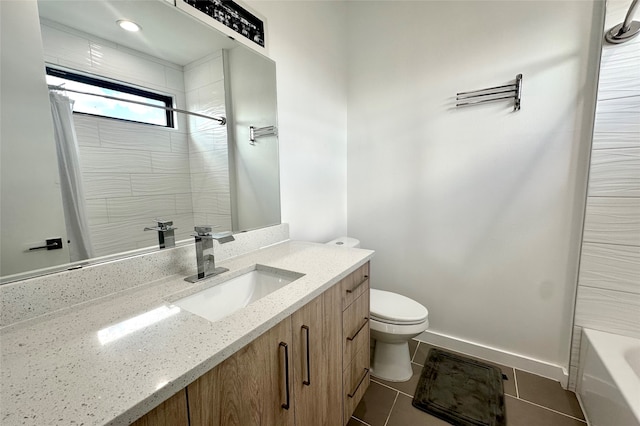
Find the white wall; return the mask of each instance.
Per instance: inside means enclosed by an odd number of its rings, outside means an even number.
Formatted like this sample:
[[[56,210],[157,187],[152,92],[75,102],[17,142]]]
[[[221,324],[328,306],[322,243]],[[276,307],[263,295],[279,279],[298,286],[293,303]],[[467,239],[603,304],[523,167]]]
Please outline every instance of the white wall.
[[[69,262],[65,225],[60,192],[59,177],[49,99],[43,70],[42,47],[36,2],[1,1],[0,5],[1,31],[1,71],[0,141],[1,145],[0,184],[1,254],[0,275],[5,276],[21,272]],[[28,247],[44,245],[45,239],[63,237],[63,250],[27,252]]]
[[[592,32],[600,24],[592,2],[488,1],[459,1],[395,2],[348,2],[349,42],[348,152],[348,227],[350,235],[361,239],[363,247],[377,250],[372,263],[372,287],[403,292],[429,308],[430,332],[447,336],[440,344],[466,343],[468,353],[510,354],[508,362],[540,374],[564,379],[562,368],[567,369],[591,126],[597,51]],[[513,104],[506,102],[456,109],[455,93],[511,83],[519,72],[524,75],[521,112],[512,112]]]
[[[347,85],[346,64],[346,3],[331,1],[247,1],[250,7],[266,17],[270,57],[276,61],[277,73],[278,108],[282,221],[290,224],[291,239],[315,241],[327,241],[346,232],[346,89]]]
[[[636,38],[619,45],[604,44],[602,51],[588,193],[576,306],[571,363],[570,387],[574,387],[579,363],[581,332],[584,327],[640,338],[640,38]],[[608,0],[604,31],[624,21],[631,0]]]
[[[250,143],[250,125],[258,129],[268,126],[277,126],[276,64],[241,46],[225,51],[225,67],[228,71],[227,86],[229,93],[227,102],[231,109],[227,117],[229,121],[228,126],[233,129],[233,137],[229,140],[233,150],[232,155],[234,167],[233,179],[234,191],[233,210],[234,230],[247,230],[280,223],[281,218],[280,203],[279,168],[279,154],[277,137],[273,135],[265,135]]]

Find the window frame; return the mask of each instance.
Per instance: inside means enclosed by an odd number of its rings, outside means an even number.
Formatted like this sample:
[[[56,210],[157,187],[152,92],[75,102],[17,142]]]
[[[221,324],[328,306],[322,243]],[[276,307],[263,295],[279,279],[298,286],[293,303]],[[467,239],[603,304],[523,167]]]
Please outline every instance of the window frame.
[[[153,92],[110,80],[103,79],[98,76],[91,76],[46,65],[46,74],[65,79],[98,87],[112,90],[116,90],[120,92],[143,97],[148,99],[162,102],[166,108],[170,108],[170,110],[165,110],[166,120],[166,125],[159,124],[121,118],[105,115],[82,112],[73,112],[75,113],[116,120],[169,128],[175,128],[173,109],[173,97],[169,95],[165,95],[155,92]]]

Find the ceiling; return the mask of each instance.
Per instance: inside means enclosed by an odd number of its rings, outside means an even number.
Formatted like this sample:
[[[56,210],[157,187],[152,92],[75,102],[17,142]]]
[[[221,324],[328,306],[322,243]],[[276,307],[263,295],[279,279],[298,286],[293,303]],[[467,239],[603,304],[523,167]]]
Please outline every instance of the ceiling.
[[[187,64],[203,57],[214,51],[224,48],[229,49],[238,45],[232,39],[181,11],[168,2],[160,0],[116,0],[112,1],[94,0],[38,0],[39,13],[41,17],[81,31],[180,65]],[[122,30],[115,22],[121,19],[127,19],[135,22],[143,28],[140,32],[133,33]]]

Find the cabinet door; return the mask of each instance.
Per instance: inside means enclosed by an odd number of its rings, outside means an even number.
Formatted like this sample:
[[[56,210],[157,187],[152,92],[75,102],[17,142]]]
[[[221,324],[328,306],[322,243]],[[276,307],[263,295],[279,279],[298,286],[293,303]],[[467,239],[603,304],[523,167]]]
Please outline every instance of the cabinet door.
[[[312,301],[292,315],[294,370],[294,400],[296,424],[306,426],[319,425],[339,425],[341,421],[341,345],[341,301],[339,288],[335,286]]]
[[[243,426],[262,425],[285,426],[294,424],[292,371],[291,320],[287,318],[235,354],[188,386],[187,391],[191,426]],[[289,381],[286,380],[288,371]]]
[[[183,389],[151,411],[133,423],[132,426],[188,426],[189,422],[187,410],[187,402],[185,389]]]

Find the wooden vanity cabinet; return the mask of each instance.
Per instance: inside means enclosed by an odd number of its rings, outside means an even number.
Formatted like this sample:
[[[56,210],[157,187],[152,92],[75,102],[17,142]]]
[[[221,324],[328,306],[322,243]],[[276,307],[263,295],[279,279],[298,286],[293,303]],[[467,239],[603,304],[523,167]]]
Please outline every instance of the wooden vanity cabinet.
[[[291,323],[290,319],[286,319],[275,326],[216,367],[187,386],[190,426],[218,425],[233,426],[264,425],[279,425],[286,426],[295,424],[294,411],[292,407],[293,387],[291,381],[292,368]]]
[[[189,426],[189,420],[187,406],[186,390],[182,389],[157,407],[134,422],[131,426]]]
[[[223,426],[251,426],[255,425],[274,426],[334,426],[346,424],[369,384],[369,327],[368,323],[369,301],[368,281],[369,267],[367,263],[192,383],[185,389],[137,421],[136,426],[158,425]],[[167,415],[168,423],[156,419]]]
[[[340,282],[343,312],[342,317],[343,337],[342,341],[343,361],[343,424],[346,425],[370,384],[370,337],[369,314],[370,301],[369,296],[369,262],[361,267]]]
[[[342,403],[340,390],[342,386],[342,349],[340,343],[342,335],[340,293],[338,286],[334,286],[296,312],[291,317],[293,326],[294,384],[294,400],[296,425],[340,425],[342,417]]]

